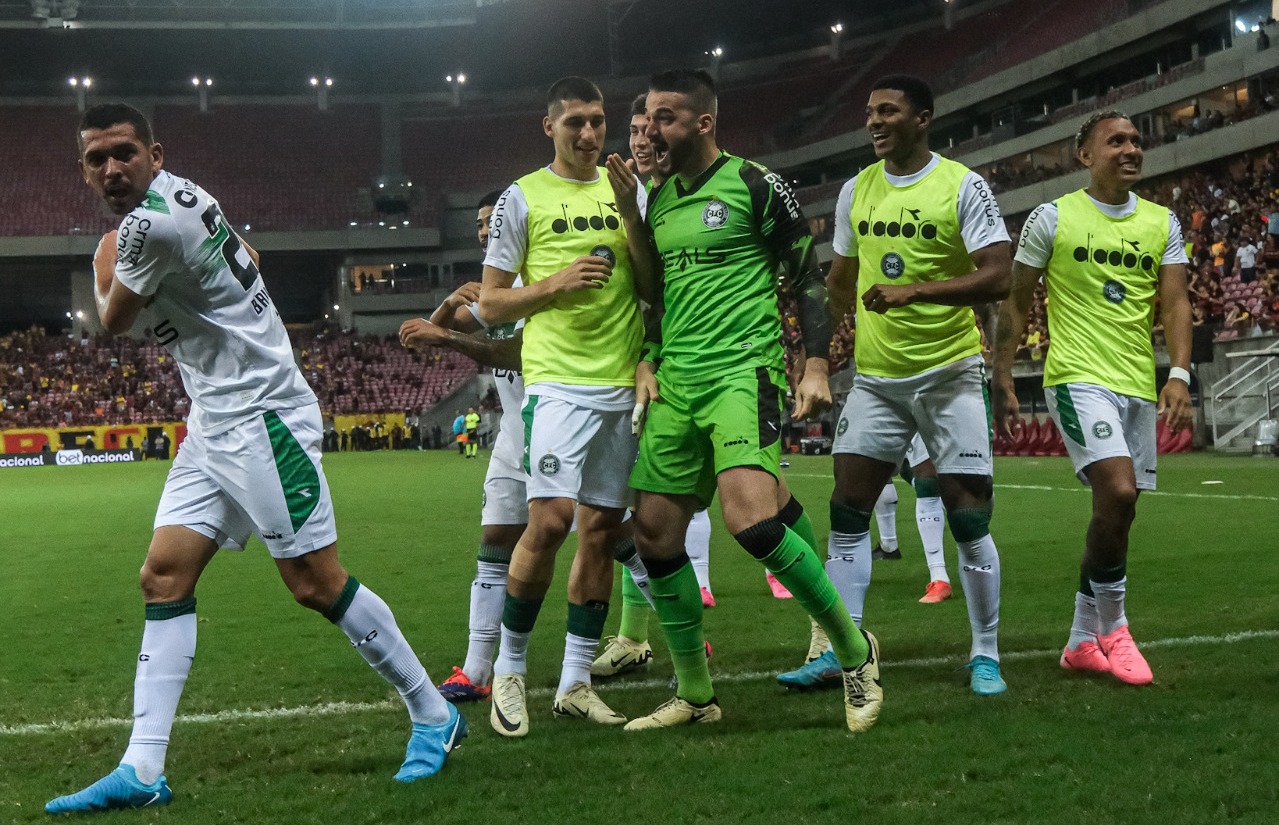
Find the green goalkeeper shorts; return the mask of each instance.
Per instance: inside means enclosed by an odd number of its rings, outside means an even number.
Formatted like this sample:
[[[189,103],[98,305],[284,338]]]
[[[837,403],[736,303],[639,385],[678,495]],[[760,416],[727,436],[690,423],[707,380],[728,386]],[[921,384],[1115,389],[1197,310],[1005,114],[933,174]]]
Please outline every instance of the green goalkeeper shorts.
[[[660,400],[651,404],[640,441],[638,459],[631,475],[631,486],[637,490],[676,495],[696,495],[705,507],[713,500],[718,472],[737,467],[758,467],[775,476],[779,474],[781,417],[783,413],[784,374],[779,370],[748,368],[704,379],[696,384],[675,382],[658,373]]]

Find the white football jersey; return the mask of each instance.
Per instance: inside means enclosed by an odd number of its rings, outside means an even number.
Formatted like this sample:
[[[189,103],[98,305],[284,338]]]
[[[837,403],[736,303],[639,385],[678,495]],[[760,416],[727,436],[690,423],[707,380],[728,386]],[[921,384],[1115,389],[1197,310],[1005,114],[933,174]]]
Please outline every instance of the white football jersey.
[[[502,477],[525,481],[527,476],[523,469],[524,447],[524,424],[522,416],[525,388],[521,371],[493,368],[493,375],[502,411],[499,427],[499,433],[493,448],[490,473]],[[490,340],[504,340],[512,338],[524,325],[523,319],[507,324],[487,325],[480,316],[478,305],[474,304],[467,307],[484,328]],[[522,280],[518,275],[513,283],[513,287],[522,286]]]
[[[148,331],[176,360],[192,403],[187,425],[192,431],[213,436],[268,410],[298,407],[317,400],[296,365],[288,336],[254,263],[211,195],[191,182],[161,171],[152,182],[144,202],[126,215],[119,225],[115,274],[122,284],[137,294],[152,297],[145,307]]]

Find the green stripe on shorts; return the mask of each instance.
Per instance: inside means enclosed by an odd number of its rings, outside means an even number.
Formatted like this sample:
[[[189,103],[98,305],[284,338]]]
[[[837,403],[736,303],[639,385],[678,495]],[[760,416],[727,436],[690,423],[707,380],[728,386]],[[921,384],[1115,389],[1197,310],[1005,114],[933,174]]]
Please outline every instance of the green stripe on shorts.
[[[263,416],[292,524],[295,533],[304,524],[320,502],[321,493],[318,472],[305,451],[275,411],[267,411]]]
[[[1061,384],[1053,388],[1059,416],[1065,434],[1081,446],[1086,446],[1084,434],[1067,384]]]
[[[523,469],[526,475],[531,474],[530,459],[530,450],[534,411],[539,399],[537,395],[529,395],[522,409],[521,414],[524,426],[524,451],[522,459]]]

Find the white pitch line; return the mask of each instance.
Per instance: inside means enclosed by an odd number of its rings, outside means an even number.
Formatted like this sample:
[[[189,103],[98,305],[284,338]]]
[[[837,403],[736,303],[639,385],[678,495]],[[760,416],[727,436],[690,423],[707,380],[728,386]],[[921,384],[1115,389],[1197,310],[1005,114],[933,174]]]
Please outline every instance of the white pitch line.
[[[355,714],[366,712],[395,710],[402,706],[396,699],[379,702],[333,702],[297,707],[233,710],[179,716],[176,721],[181,724],[223,722],[241,722],[254,720]],[[0,725],[0,736],[17,736],[75,732],[127,726],[132,725],[132,719],[101,717],[60,722]],[[1168,638],[1142,642],[1143,649],[1168,648],[1210,644],[1218,645],[1263,639],[1279,638],[1279,629],[1243,631],[1215,636],[1201,635]],[[962,665],[962,658],[955,656],[921,658],[884,661],[883,667],[890,671],[897,668],[925,668]],[[716,682],[743,683],[773,681],[776,671],[753,671],[733,673],[714,673]],[[623,681],[609,684],[607,692],[626,692],[662,688],[669,684],[669,678]],[[1001,654],[1001,661],[1016,661],[1060,656],[1060,648],[1005,652]],[[549,688],[534,688],[527,692],[534,697],[550,697],[554,691]]]
[[[1218,500],[1279,502],[1279,497],[1245,494],[1240,495],[1187,492],[1143,491],[1142,496],[1205,499]],[[1083,485],[1064,487],[1041,485],[995,484],[995,489],[1007,489],[1032,491],[1089,493],[1091,489]],[[833,479],[829,474],[786,473],[789,477]]]

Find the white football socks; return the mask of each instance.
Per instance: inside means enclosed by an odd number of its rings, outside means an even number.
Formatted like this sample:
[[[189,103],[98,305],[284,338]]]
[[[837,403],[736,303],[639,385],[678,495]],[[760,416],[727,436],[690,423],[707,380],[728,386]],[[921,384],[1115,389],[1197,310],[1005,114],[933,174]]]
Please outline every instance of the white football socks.
[[[590,639],[567,632],[565,642],[565,649],[560,679],[557,692],[562,694],[579,682],[592,683],[590,669],[598,649],[600,639]]]
[[[847,608],[852,619],[860,627],[862,623],[865,599],[871,578],[872,564],[870,534],[866,532],[851,534],[832,531],[829,536],[826,569],[828,575]]]
[[[1082,642],[1091,642],[1096,644],[1098,640],[1100,621],[1098,615],[1098,607],[1095,599],[1081,592],[1075,592],[1075,609],[1067,647],[1075,650]]]
[[[148,785],[155,782],[163,772],[170,735],[178,704],[194,657],[196,646],[196,614],[191,612],[173,618],[146,621],[137,663],[134,687],[134,723],[128,747],[120,763],[133,766],[140,781]]]
[[[512,631],[503,623],[500,630],[501,638],[498,657],[493,665],[494,676],[515,673],[522,675],[527,674],[527,653],[531,632],[520,632]]]
[[[629,571],[633,581],[650,606],[654,608],[654,604],[647,570],[637,551],[632,544],[628,554],[616,560]]]
[[[488,685],[492,679],[493,659],[499,638],[509,564],[479,561],[477,565],[477,573],[472,585],[470,601],[468,646],[463,672],[472,683],[478,686]]]
[[[992,536],[988,534],[976,540],[958,542],[960,566],[960,576],[972,630],[972,646],[970,656],[984,655],[999,661],[997,638],[999,618],[1000,586],[1000,561]]]
[[[944,533],[945,511],[940,497],[917,497],[915,510],[918,528],[930,574],[930,580],[948,582],[950,581],[946,567],[944,548]]]
[[[407,707],[411,721],[415,724],[440,725],[449,719],[449,706],[428,678],[425,670],[398,627],[391,611],[384,601],[361,583],[345,612],[335,623],[345,634],[362,657],[389,683],[399,692]]]
[[[690,559],[699,587],[711,590],[709,575],[709,546],[711,535],[711,522],[707,511],[703,510],[694,513],[686,533],[685,546],[686,552]]]
[[[1107,635],[1128,624],[1125,612],[1126,576],[1116,582],[1104,583],[1089,581],[1094,593],[1099,622],[1098,631],[1100,635]]]
[[[879,542],[882,549],[886,551],[895,551],[898,547],[898,542],[896,520],[896,511],[899,498],[894,483],[890,480],[884,487],[874,507],[874,513],[879,531]]]

